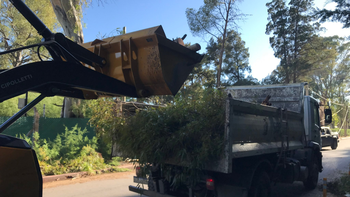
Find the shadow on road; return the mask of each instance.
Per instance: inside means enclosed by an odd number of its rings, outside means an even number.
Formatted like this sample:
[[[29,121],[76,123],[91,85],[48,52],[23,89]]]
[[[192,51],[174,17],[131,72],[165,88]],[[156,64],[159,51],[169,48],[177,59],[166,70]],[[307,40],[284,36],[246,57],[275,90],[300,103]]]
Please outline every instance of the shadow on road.
[[[279,183],[274,186],[272,186],[272,193],[271,197],[282,197],[280,196],[287,197],[301,197],[301,196],[305,197],[309,197],[318,196],[319,191],[317,187],[315,190],[306,190],[304,187],[302,182],[296,182],[292,184],[287,184]]]

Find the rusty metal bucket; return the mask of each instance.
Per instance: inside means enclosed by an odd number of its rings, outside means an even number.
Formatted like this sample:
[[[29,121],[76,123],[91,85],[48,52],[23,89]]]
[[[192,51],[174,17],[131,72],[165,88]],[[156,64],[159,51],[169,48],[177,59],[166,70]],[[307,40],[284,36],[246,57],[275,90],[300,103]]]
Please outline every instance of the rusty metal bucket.
[[[94,70],[124,82],[135,87],[139,97],[144,97],[154,95],[175,95],[181,87],[196,64],[200,62],[203,56],[188,48],[166,38],[163,30],[161,26],[154,27],[135,32],[82,44],[82,46],[106,59],[107,63],[105,66],[101,67],[97,65],[88,65]]]

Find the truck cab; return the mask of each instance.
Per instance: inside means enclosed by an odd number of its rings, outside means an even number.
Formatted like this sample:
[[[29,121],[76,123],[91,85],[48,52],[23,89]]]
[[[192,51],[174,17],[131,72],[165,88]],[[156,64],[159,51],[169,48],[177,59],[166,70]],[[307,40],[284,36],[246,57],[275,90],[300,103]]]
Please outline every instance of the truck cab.
[[[313,97],[309,96],[304,96],[304,109],[303,107],[304,113],[304,124],[306,141],[307,143],[312,142],[314,142],[320,145],[321,148],[321,137],[320,133],[321,129],[320,122],[319,109],[319,105],[318,103]]]

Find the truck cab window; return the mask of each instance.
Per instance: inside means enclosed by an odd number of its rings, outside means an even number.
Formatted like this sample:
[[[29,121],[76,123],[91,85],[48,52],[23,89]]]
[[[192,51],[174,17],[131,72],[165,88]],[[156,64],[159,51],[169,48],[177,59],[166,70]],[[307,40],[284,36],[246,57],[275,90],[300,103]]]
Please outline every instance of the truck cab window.
[[[319,127],[320,129],[319,114],[319,110],[317,105],[313,105],[313,111],[314,121],[315,125]]]

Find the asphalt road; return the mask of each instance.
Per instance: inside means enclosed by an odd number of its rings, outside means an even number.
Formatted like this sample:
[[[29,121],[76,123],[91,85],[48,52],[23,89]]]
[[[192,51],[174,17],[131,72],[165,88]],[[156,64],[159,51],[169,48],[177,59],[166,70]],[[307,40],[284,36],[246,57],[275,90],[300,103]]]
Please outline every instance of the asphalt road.
[[[114,197],[138,197],[139,195],[128,191],[128,185],[135,185],[132,181],[133,174],[130,173],[129,177],[109,180],[96,180],[83,183],[79,183],[67,185],[44,189],[44,197]],[[342,173],[348,173],[350,161],[350,139],[342,139],[339,144],[337,151],[327,147],[322,150],[324,171],[319,176],[319,184],[321,184],[324,177],[331,181]],[[322,196],[322,192],[317,189],[310,191],[305,190],[301,182],[297,182],[293,184],[278,184],[272,187],[272,197],[277,197],[281,196],[288,197],[309,197]]]
[[[108,180],[96,180],[83,183],[78,183],[49,188],[44,189],[43,193],[43,197],[137,197],[141,196],[129,191],[128,188],[129,185],[134,185],[132,179],[133,173],[130,173],[129,177],[125,178]]]
[[[319,175],[319,185],[321,185],[323,181],[323,178],[327,178],[328,181],[331,181],[340,176],[341,173],[349,173],[350,155],[350,138],[346,139],[341,139],[337,149],[333,150],[329,147],[325,147],[322,149],[323,159],[323,171]],[[292,184],[278,184],[275,186],[273,186],[273,197],[277,197],[281,196],[288,197],[307,197],[322,196],[322,192],[318,189],[311,191],[305,190],[303,186],[302,182],[296,182]],[[329,197],[333,195],[327,195]]]
[[[337,177],[340,173],[349,173],[350,157],[350,138],[346,138],[348,139],[341,139],[339,143],[337,150],[333,150],[329,147],[325,147],[322,149],[323,159],[323,164],[324,170],[320,175],[320,179],[327,178],[328,180],[332,180]]]

